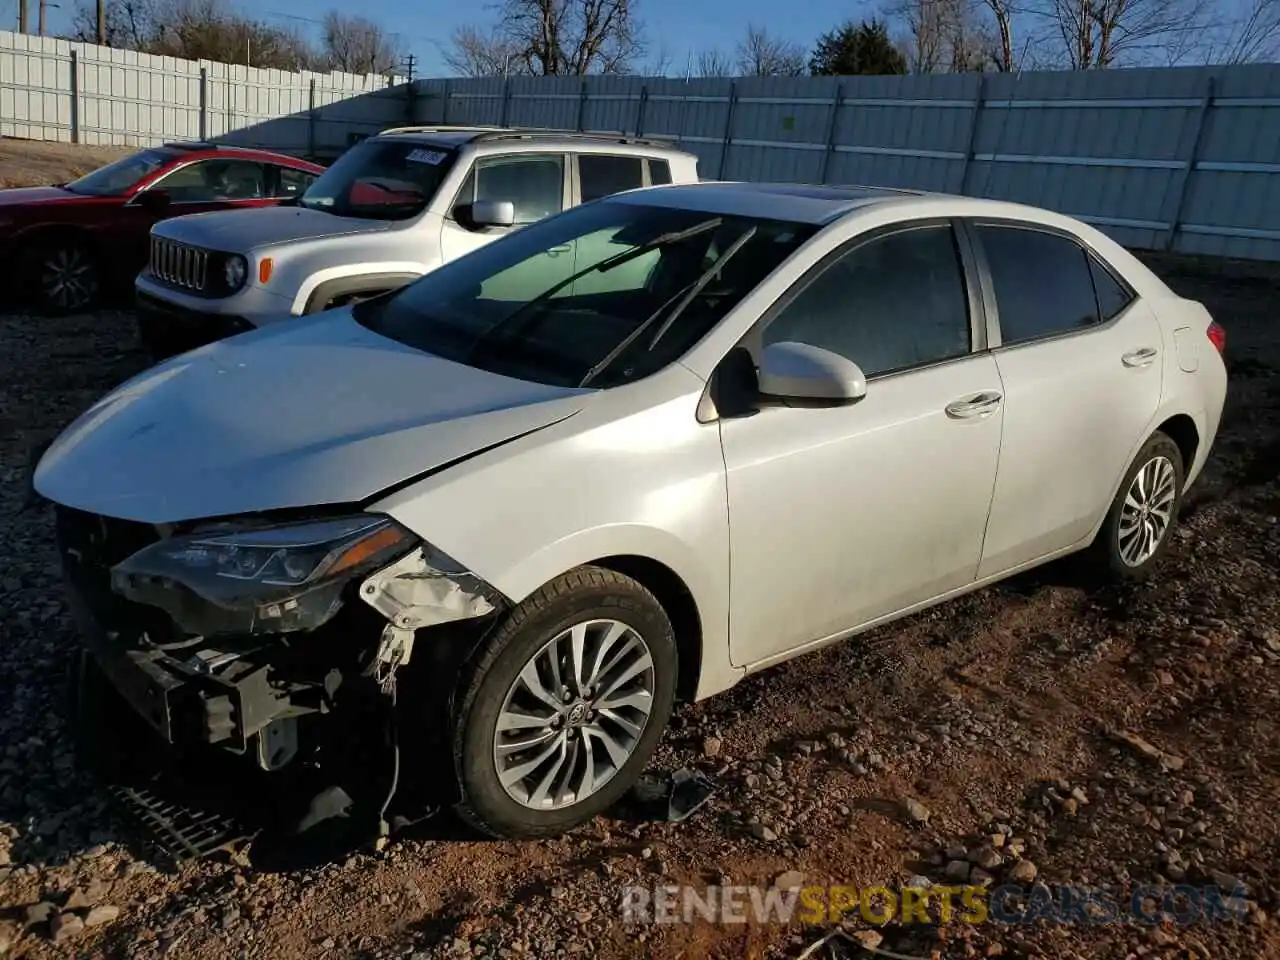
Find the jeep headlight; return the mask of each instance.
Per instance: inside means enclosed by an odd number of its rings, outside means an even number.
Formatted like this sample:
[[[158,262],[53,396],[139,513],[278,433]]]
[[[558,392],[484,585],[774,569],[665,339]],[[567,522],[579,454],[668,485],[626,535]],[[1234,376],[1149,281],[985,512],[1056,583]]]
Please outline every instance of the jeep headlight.
[[[112,590],[128,599],[163,609],[186,631],[200,635],[270,633],[315,629],[330,619],[341,606],[343,588],[354,578],[368,573],[409,552],[420,540],[387,517],[365,514],[296,524],[211,530],[166,538],[128,557],[112,569]]]
[[[236,292],[244,285],[247,275],[247,261],[243,256],[232,254],[225,259],[223,269],[226,288],[231,292]]]

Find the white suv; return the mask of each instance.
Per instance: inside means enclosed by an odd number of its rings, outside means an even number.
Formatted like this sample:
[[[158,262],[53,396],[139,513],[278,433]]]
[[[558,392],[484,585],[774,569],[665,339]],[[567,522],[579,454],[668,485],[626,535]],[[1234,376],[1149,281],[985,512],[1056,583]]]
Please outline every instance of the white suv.
[[[348,149],[295,203],[273,209],[230,211],[173,218],[152,229],[150,262],[135,281],[142,340],[156,355],[167,355],[292,316],[314,313],[396,289],[432,270],[518,228],[568,208],[624,190],[698,180],[697,157],[658,141],[606,135],[498,128],[417,126],[387,130]],[[574,270],[574,250],[549,251],[536,268],[539,277],[569,276]]]

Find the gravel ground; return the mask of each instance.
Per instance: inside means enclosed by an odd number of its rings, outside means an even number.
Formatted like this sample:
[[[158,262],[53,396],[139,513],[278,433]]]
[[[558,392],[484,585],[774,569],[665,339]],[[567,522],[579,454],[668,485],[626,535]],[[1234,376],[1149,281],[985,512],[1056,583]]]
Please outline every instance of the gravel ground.
[[[1050,567],[752,678],[725,695],[680,711],[654,765],[663,771],[690,764],[713,775],[720,789],[708,806],[681,825],[605,817],[563,839],[524,843],[476,841],[442,816],[386,847],[303,871],[267,872],[220,857],[170,871],[144,854],[96,784],[77,769],[65,732],[62,682],[76,640],[60,592],[48,508],[24,503],[28,450],[141,365],[127,311],[52,320],[0,314],[0,618],[0,856],[0,954],[25,957],[476,957],[800,957],[831,928],[800,923],[629,925],[620,920],[621,889],[626,884],[905,884],[912,878],[1098,886],[1183,883],[1246,887],[1242,921],[1200,924],[944,924],[871,930],[860,919],[809,957],[853,957],[862,943],[909,957],[1247,958],[1279,956],[1280,856],[1280,523],[1280,289],[1272,280],[1217,276],[1162,260],[1173,285],[1204,300],[1229,329],[1232,372],[1231,398],[1212,466],[1189,500],[1174,547],[1155,581],[1130,590],[1085,590],[1066,565]]]

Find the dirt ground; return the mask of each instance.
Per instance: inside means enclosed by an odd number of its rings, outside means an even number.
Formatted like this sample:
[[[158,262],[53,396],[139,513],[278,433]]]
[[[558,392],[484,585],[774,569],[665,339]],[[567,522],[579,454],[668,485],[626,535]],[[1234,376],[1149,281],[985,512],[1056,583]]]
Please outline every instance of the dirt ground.
[[[216,857],[171,872],[144,850],[98,786],[77,768],[66,736],[61,684],[76,640],[61,594],[49,510],[24,498],[29,450],[142,365],[127,310],[50,321],[19,314],[0,315],[0,683],[0,952],[14,957],[369,958],[523,957],[822,958],[883,955],[910,958],[1280,958],[1280,952],[1280,630],[1280,285],[1245,268],[1161,258],[1156,265],[1177,290],[1204,301],[1229,331],[1230,401],[1210,468],[1188,498],[1172,550],[1152,582],[1125,590],[1087,588],[1069,564],[1052,566],[748,679],[725,695],[680,710],[653,766],[658,772],[693,765],[719,786],[710,803],[681,825],[606,816],[562,839],[524,843],[476,841],[443,814],[379,852],[362,852],[305,870],[267,871]],[[1181,924],[1158,914],[1153,923],[962,922],[874,927],[853,911],[836,938],[830,922],[627,924],[621,918],[624,887],[673,884],[919,886],[961,878],[980,883],[1114,888],[1122,905],[1142,885],[1237,888],[1239,918]]]
[[[0,138],[0,188],[42,185],[69,181],[105,164],[135,151],[133,147],[105,147],[23,140],[11,138]]]

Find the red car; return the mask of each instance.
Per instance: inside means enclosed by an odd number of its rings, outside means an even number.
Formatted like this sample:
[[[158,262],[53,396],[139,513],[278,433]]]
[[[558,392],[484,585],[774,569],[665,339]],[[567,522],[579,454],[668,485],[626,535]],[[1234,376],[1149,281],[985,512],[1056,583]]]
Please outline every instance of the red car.
[[[10,275],[21,279],[24,297],[46,312],[63,314],[84,310],[107,290],[127,291],[149,258],[149,231],[156,221],[170,217],[213,210],[274,205],[300,196],[324,168],[298,158],[266,151],[204,143],[176,143],[140,151],[63,185],[0,190],[0,262],[20,265]]]

